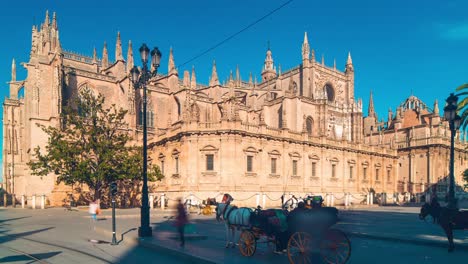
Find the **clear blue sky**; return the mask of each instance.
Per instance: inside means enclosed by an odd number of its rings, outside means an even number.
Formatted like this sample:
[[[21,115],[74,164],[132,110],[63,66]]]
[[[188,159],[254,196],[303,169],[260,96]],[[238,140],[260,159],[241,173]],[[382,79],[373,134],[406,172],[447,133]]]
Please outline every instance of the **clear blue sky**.
[[[442,109],[444,100],[457,86],[468,81],[468,0],[392,1],[334,1],[295,0],[279,11],[207,54],[179,68],[180,73],[194,65],[199,83],[208,83],[213,59],[216,59],[220,79],[224,80],[238,63],[243,79],[248,79],[249,71],[259,77],[269,40],[275,64],[281,64],[283,71],[301,63],[301,47],[304,31],[308,32],[310,47],[316,50],[317,59],[324,55],[326,64],[332,67],[334,58],[339,69],[343,70],[348,51],[351,52],[355,69],[355,96],[363,99],[366,114],[370,89],[374,94],[374,100],[379,118],[387,116],[388,107],[394,109],[412,93],[431,106],[437,98]],[[128,39],[132,39],[136,59],[140,59],[137,50],[143,41],[150,46],[159,46],[163,53],[161,72],[166,72],[169,48],[173,46],[176,65],[181,64],[238,31],[287,1],[266,0],[186,1],[87,1],[30,0],[26,1],[1,1],[0,6],[0,95],[2,99],[7,95],[11,63],[13,56],[19,63],[28,61],[31,42],[31,28],[33,24],[39,25],[44,19],[45,11],[57,12],[62,48],[91,56],[93,47],[98,48],[98,57],[102,52],[103,41],[107,41],[112,61],[117,30],[121,32],[125,55]],[[25,78],[26,72],[18,64],[18,79]]]

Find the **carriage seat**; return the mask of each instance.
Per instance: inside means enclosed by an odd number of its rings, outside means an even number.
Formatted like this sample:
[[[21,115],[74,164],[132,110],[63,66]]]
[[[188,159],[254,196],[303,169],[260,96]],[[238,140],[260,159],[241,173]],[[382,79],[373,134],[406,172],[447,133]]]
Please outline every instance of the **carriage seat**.
[[[280,232],[284,232],[288,229],[287,222],[287,215],[283,210],[279,209],[269,209],[267,210],[258,210],[251,215],[251,223],[253,227],[256,227],[264,231],[268,235]]]

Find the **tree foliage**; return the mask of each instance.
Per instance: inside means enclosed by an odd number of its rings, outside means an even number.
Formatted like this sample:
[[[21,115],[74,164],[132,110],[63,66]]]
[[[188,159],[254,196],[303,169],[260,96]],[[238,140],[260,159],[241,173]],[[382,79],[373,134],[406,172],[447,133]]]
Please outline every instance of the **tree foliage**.
[[[130,181],[136,184],[142,180],[142,156],[141,147],[129,146],[131,139],[128,130],[128,125],[124,119],[127,111],[117,107],[114,103],[109,108],[104,107],[105,99],[100,93],[97,97],[88,89],[84,89],[80,94],[79,99],[75,100],[73,106],[64,107],[61,115],[62,125],[58,127],[39,125],[49,137],[44,152],[39,146],[34,149],[32,160],[28,163],[34,175],[44,176],[54,172],[57,176],[57,184],[62,182],[68,185],[85,184],[94,192],[94,199],[101,198],[103,192],[112,181]],[[149,166],[148,171],[149,181],[161,180],[163,176],[157,166]]]
[[[468,83],[466,83],[456,88],[456,92],[460,92],[456,95],[462,98],[458,98],[461,99],[458,103],[457,111],[461,118],[460,129],[462,130],[466,130],[468,123]]]

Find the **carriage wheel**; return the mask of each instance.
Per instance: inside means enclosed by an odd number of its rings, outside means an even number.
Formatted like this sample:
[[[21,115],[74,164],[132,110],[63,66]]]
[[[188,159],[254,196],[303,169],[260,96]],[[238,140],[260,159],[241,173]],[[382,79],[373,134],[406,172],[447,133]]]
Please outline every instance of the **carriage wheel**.
[[[288,242],[288,249],[287,247],[289,261],[291,264],[298,263],[312,263],[311,254],[312,256],[311,247],[311,237],[308,233],[302,232],[295,232],[290,238]]]
[[[239,240],[239,249],[242,255],[245,256],[251,256],[255,253],[257,245],[256,242],[257,242],[255,237],[253,233],[249,231],[245,230],[241,233]]]
[[[329,229],[325,234],[322,239],[320,243],[320,254],[322,258],[326,263],[332,264],[342,264],[347,262],[350,256],[351,252],[351,244],[348,238],[342,231],[334,229]]]

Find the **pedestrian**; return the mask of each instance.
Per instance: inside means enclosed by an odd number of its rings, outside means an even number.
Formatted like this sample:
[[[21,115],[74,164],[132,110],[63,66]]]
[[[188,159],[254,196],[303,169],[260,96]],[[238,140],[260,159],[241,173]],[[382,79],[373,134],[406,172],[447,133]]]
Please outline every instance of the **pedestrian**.
[[[176,222],[175,224],[177,228],[179,234],[180,240],[180,246],[184,248],[185,243],[185,239],[184,232],[185,227],[188,222],[188,218],[186,210],[181,198],[178,199],[177,210]]]
[[[89,214],[90,214],[92,219],[95,221],[97,220],[97,216],[96,218],[97,212],[97,205],[96,201],[91,201],[89,207]]]

